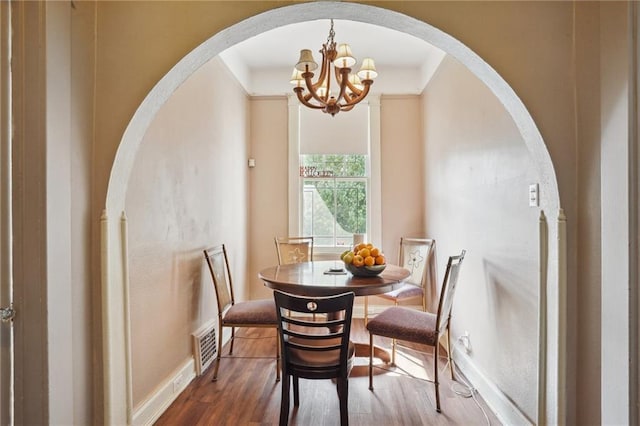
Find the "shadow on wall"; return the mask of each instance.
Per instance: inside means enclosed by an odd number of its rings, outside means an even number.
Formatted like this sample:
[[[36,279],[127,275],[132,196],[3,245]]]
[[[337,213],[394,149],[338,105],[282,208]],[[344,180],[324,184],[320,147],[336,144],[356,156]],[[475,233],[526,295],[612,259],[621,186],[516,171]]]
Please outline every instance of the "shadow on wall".
[[[493,332],[488,334],[486,338],[494,340],[484,347],[494,350],[489,356],[496,360],[489,375],[495,378],[495,384],[511,402],[515,406],[529,419],[535,419],[536,409],[536,398],[530,397],[537,392],[531,385],[537,382],[538,354],[538,293],[536,285],[539,276],[528,276],[526,271],[536,271],[535,261],[527,261],[520,258],[504,258],[492,261],[484,258],[483,263],[485,274],[487,308],[486,327],[493,328]],[[499,265],[512,265],[509,270]],[[521,270],[521,274],[513,272]]]

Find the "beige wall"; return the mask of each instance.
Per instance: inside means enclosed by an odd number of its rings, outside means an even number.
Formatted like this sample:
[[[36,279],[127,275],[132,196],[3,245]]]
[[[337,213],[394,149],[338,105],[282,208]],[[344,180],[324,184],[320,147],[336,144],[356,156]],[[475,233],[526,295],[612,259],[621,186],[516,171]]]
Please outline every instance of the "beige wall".
[[[578,331],[570,334],[570,347],[574,350],[576,362],[568,365],[573,372],[588,371],[593,374],[575,374],[576,400],[581,402],[580,409],[576,410],[576,424],[588,424],[601,417],[601,406],[598,394],[592,390],[601,387],[600,368],[601,356],[599,351],[592,348],[598,347],[601,338],[600,325],[602,314],[599,308],[601,298],[600,223],[601,218],[600,203],[601,196],[600,183],[600,55],[593,54],[594,47],[600,44],[599,4],[595,2],[578,2],[576,9],[576,49],[577,109],[577,131],[578,147],[576,160],[578,169],[578,210],[581,214],[576,218],[579,241],[577,248],[578,259],[584,259],[577,269],[577,284],[570,289],[570,297],[576,299],[577,314],[576,321],[572,327]]]
[[[80,33],[72,32],[74,72],[86,78],[73,78],[71,90],[86,115],[72,117],[72,125],[83,129],[75,145],[84,144],[84,156],[71,164],[73,177],[80,177],[91,170],[90,204],[81,197],[88,190],[83,184],[75,183],[74,216],[88,210],[92,228],[89,240],[83,220],[73,220],[71,232],[77,245],[68,252],[74,263],[73,299],[63,305],[74,311],[74,321],[93,322],[92,337],[80,326],[74,329],[74,356],[81,360],[81,368],[67,373],[68,379],[74,383],[73,404],[78,414],[77,423],[100,423],[102,397],[101,374],[102,364],[100,310],[101,306],[98,220],[104,206],[109,176],[122,135],[133,114],[154,85],[186,54],[212,35],[237,22],[266,10],[283,6],[280,2],[75,2],[71,20],[75,30],[87,20],[90,24]],[[583,38],[573,45],[574,4],[582,23],[599,20],[594,5],[566,2],[417,2],[367,2],[374,5],[395,10],[429,23],[460,40],[480,55],[510,84],[532,114],[542,133],[556,168],[562,201],[569,220],[569,299],[568,304],[569,324],[577,328],[578,348],[598,352],[599,339],[591,340],[593,324],[575,320],[578,310],[582,318],[600,310],[599,277],[597,268],[588,272],[586,280],[577,285],[578,255],[581,264],[596,265],[600,263],[600,248],[593,235],[579,234],[600,227],[598,215],[582,216],[583,206],[598,210],[601,206],[599,190],[592,184],[581,185],[581,179],[587,172],[595,148],[588,144],[577,150],[577,139],[595,144],[599,141],[598,129],[582,125],[594,115],[580,115],[581,108],[592,112],[590,104],[599,102],[599,96],[582,96],[594,89],[592,78],[576,77],[574,59],[600,54],[586,36],[587,30],[579,26]],[[581,417],[597,423],[601,390],[597,379],[590,381],[599,369],[597,357],[581,357],[577,365],[570,356],[567,364],[575,366],[568,384],[570,402],[569,423],[574,423],[573,415],[586,407],[596,417]],[[626,24],[625,17],[613,16],[608,23],[613,27]],[[616,43],[608,41],[602,44],[603,52]],[[84,279],[82,271],[91,268],[91,278]],[[602,95],[610,90],[609,84],[603,84]],[[603,192],[617,190],[613,187],[603,187]],[[95,77],[95,86],[86,82]],[[82,254],[90,253],[90,263]],[[575,135],[579,126],[583,135]],[[581,377],[576,390],[576,376]]]
[[[382,237],[381,245],[389,262],[396,263],[399,255],[399,241],[401,237],[429,237],[425,235],[424,178],[425,170],[423,160],[424,145],[421,135],[423,117],[420,96],[384,96],[381,100],[381,129]],[[380,303],[380,299],[374,299],[376,303]]]
[[[207,321],[216,318],[215,299],[212,282],[203,258],[202,248],[223,243],[227,245],[236,298],[241,301],[249,296],[249,290],[245,284],[247,239],[247,188],[248,104],[245,94],[220,61],[215,59],[200,69],[179,88],[159,112],[148,130],[140,147],[128,190],[126,204],[129,228],[130,298],[134,405],[140,404],[172,373],[192,356],[191,334]]]
[[[460,275],[453,316],[453,340],[468,330],[473,350],[470,355],[477,370],[498,387],[532,422],[536,419],[537,397],[531,386],[537,381],[538,247],[538,225],[539,209],[528,207],[528,184],[539,182],[534,164],[511,118],[487,87],[455,60],[447,56],[424,92],[425,198],[426,228],[429,236],[436,239],[438,247],[439,278],[443,277],[448,256],[468,250]]]
[[[466,44],[487,60],[515,89],[539,125],[556,165],[562,164],[557,170],[562,200],[569,217],[570,253],[575,256],[575,214],[575,148],[572,77],[566,70],[571,69],[572,45],[567,33],[572,26],[572,5],[568,3],[481,3],[403,2],[379,4],[407,13],[446,31]],[[96,169],[96,203],[101,206],[104,199],[100,194],[106,186],[106,175],[124,127],[142,98],[160,77],[191,48],[224,26],[280,3],[238,3],[239,8],[233,10],[224,3],[190,3],[188,7],[175,3],[114,3],[100,3],[98,10],[98,61],[99,65],[97,93],[96,158],[103,158]],[[170,33],[166,28],[189,28],[189,33]],[[575,263],[570,260],[569,281],[574,282]],[[153,20],[145,19],[151,15],[155,16]],[[133,30],[137,37],[129,36]]]
[[[602,323],[595,331],[601,335],[600,355],[602,364],[600,378],[602,389],[611,390],[602,393],[601,416],[603,424],[632,424],[626,396],[633,379],[630,369],[638,367],[629,365],[628,351],[631,344],[638,344],[637,329],[635,338],[630,338],[629,318],[630,312],[629,294],[634,292],[630,288],[629,275],[632,271],[628,256],[630,244],[638,244],[638,235],[630,235],[628,228],[630,224],[629,209],[629,115],[629,62],[626,55],[630,48],[627,32],[627,18],[628,6],[622,2],[601,7],[600,24],[602,31],[600,37],[601,56],[600,65],[600,83],[601,93],[600,118],[601,142],[600,146],[601,174],[601,244],[603,256],[601,267],[602,286],[601,295]],[[638,147],[636,139],[636,156]]]
[[[250,263],[247,278],[251,286],[251,294],[253,298],[261,298],[272,297],[272,292],[266,288],[257,276],[261,269],[277,264],[274,236],[288,236],[288,115],[287,98],[281,98],[255,98],[250,101],[251,120],[250,125],[250,157],[256,159],[256,167],[249,170],[249,209],[251,213],[249,217],[250,229],[248,252]]]
[[[250,101],[251,109],[251,141],[250,156],[256,160],[256,167],[250,170],[250,228],[249,249],[250,267],[247,278],[251,283],[253,298],[271,297],[271,293],[257,277],[259,270],[277,263],[274,236],[286,236],[288,232],[288,121],[287,99],[283,98],[254,98]],[[383,248],[390,261],[397,259],[400,236],[419,236],[424,233],[423,180],[421,126],[421,108],[418,96],[386,97],[381,100],[381,121],[382,241],[376,243]]]

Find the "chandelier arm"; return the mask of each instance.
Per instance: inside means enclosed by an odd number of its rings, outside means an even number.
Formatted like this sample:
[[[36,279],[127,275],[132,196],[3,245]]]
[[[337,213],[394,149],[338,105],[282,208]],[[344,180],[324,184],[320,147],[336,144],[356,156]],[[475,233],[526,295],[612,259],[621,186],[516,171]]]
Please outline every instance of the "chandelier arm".
[[[358,88],[354,85],[348,80],[350,79],[346,78],[346,85],[351,91],[353,93],[357,96],[359,96],[362,92],[362,90]],[[336,75],[336,78],[341,85],[342,77],[338,77],[338,75]],[[345,99],[347,99],[346,96]]]
[[[348,78],[347,79],[346,85],[356,96],[360,96],[361,92],[362,94],[362,89],[357,88],[357,87],[350,82]]]
[[[340,91],[337,97],[338,100],[342,98],[347,102],[350,101],[346,95],[346,84],[348,81],[348,75],[352,69],[348,68],[340,68],[340,72],[336,74],[336,79],[340,86]]]
[[[311,79],[313,75],[312,73],[303,73],[302,77],[305,79],[305,82],[310,95],[318,102],[322,105],[326,107],[326,101],[321,98],[313,87],[313,83],[312,83]],[[299,99],[303,99],[301,98],[299,97]]]
[[[353,98],[345,103],[345,104],[342,105],[345,107],[352,106],[358,103],[364,99],[367,95],[369,91],[370,85],[372,83],[365,83],[364,82],[365,86],[362,92],[362,93],[355,98]]]
[[[315,109],[322,109],[326,106],[322,105],[315,105],[309,102],[308,101],[308,95],[306,96],[302,96],[302,90],[298,90],[303,88],[294,88],[294,92],[295,91],[299,101],[304,105],[310,108]]]
[[[320,75],[316,83],[312,85],[314,92],[321,86],[323,81],[329,76],[329,63],[326,52],[325,48],[321,49],[322,59],[322,65]],[[308,90],[311,91],[311,89]]]
[[[331,57],[336,55],[331,55],[330,52],[327,52],[326,69],[327,69],[326,80],[326,93],[325,95],[326,103],[329,103],[332,82],[331,73],[332,66],[331,63]],[[333,69],[335,75],[335,66]]]

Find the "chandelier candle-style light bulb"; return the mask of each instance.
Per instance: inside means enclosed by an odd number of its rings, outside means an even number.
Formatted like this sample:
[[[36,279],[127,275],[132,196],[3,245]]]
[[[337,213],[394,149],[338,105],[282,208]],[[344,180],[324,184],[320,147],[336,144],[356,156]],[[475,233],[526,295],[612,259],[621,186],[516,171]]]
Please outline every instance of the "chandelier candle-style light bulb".
[[[322,57],[318,79],[314,82],[314,71],[319,68],[310,49],[304,49],[300,51],[300,56],[289,82],[295,86],[293,89],[302,104],[313,109],[319,109],[334,116],[341,111],[349,111],[366,97],[372,84],[377,75],[373,59],[365,58],[357,74],[351,74],[351,67],[357,63],[348,44],[344,43],[336,47],[335,37],[332,19],[329,35],[320,52]],[[332,89],[332,80],[335,80],[336,88]]]

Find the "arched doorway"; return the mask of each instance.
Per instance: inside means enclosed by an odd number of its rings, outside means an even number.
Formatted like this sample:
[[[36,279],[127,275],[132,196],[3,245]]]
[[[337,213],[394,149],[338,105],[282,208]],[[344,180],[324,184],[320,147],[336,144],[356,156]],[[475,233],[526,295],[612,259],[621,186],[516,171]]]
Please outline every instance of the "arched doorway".
[[[520,132],[529,151],[536,162],[540,176],[541,193],[540,208],[547,216],[560,218],[547,224],[545,216],[541,216],[540,233],[540,324],[548,324],[539,331],[540,351],[538,386],[538,420],[552,422],[560,416],[564,399],[560,391],[563,372],[562,347],[547,345],[547,341],[563,341],[564,326],[559,308],[564,286],[564,238],[563,223],[555,174],[547,149],[535,124],[523,104],[507,83],[483,60],[457,40],[423,22],[392,11],[351,3],[312,3],[285,7],[260,14],[239,23],[216,35],[185,56],[151,91],[137,110],[125,132],[117,152],[111,173],[102,225],[103,251],[103,307],[105,318],[104,345],[105,373],[105,410],[108,423],[130,423],[132,414],[128,302],[127,241],[126,222],[123,211],[128,180],[138,147],[146,130],[156,113],[178,86],[198,68],[226,48],[229,43],[236,43],[265,31],[287,24],[313,19],[334,18],[365,22],[398,30],[422,39],[440,48],[461,62],[487,86],[506,108]],[[560,241],[560,245],[548,245],[547,241]]]

